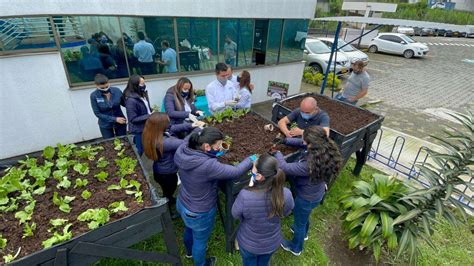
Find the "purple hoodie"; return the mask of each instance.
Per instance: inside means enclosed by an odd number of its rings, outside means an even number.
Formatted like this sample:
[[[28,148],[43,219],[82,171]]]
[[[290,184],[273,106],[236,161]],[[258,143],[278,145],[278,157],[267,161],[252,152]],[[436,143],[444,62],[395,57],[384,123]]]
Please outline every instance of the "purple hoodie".
[[[237,234],[237,240],[240,246],[251,253],[260,255],[272,253],[278,249],[283,239],[281,232],[281,218],[275,216],[268,219],[271,209],[271,192],[266,192],[262,190],[252,190],[242,189],[236,199],[232,208],[232,214],[234,218],[241,221]],[[288,188],[284,188],[284,216],[288,216],[291,212],[294,206],[294,201],[291,193]]]
[[[251,169],[252,163],[248,157],[239,164],[235,166],[220,163],[215,156],[201,151],[192,149],[188,147],[188,142],[184,142],[177,150],[174,157],[174,161],[178,168],[181,184],[178,197],[185,208],[193,212],[199,213],[208,212],[216,205],[217,199],[217,181],[221,180],[238,178]]]

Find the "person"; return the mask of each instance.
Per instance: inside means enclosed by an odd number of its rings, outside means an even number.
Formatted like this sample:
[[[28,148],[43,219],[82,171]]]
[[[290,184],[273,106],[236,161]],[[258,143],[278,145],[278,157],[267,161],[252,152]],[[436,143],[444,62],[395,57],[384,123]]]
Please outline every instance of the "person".
[[[164,71],[166,71],[163,73],[173,73],[177,72],[177,60],[176,51],[170,47],[169,42],[165,40],[161,42],[162,51],[161,60],[160,62],[159,60],[159,64],[164,66],[166,67]]]
[[[106,44],[99,44],[98,49],[99,59],[101,60],[105,73],[106,76],[110,78],[115,78],[116,76],[116,72],[117,66],[115,61],[111,55],[111,53],[108,45]]]
[[[125,104],[128,120],[128,125],[130,133],[134,135],[134,141],[138,152],[140,156],[143,154],[142,135],[143,129],[146,121],[152,112],[147,91],[144,77],[136,74],[133,74],[129,79],[123,96]]]
[[[238,78],[239,82],[239,90],[237,96],[238,102],[235,107],[237,109],[250,109],[251,105],[251,96],[253,89],[253,87],[251,83],[250,84],[251,80],[250,73],[245,70],[244,69]]]
[[[205,114],[201,111],[197,110],[194,104],[195,96],[193,85],[189,79],[185,77],[181,77],[174,86],[168,89],[165,96],[165,108],[166,112],[170,118],[172,124],[178,124],[182,123],[187,119],[191,120],[195,120],[196,116],[201,116]]]
[[[237,45],[231,38],[229,35],[226,35],[225,39],[224,48],[224,53],[225,63],[230,65],[233,67],[237,66],[236,65],[236,61]]]
[[[206,98],[208,102],[208,106],[211,113],[220,112],[228,108],[234,107],[238,103],[234,100],[235,92],[234,85],[230,82],[228,82],[228,68],[226,64],[222,63],[217,63],[215,68],[216,80],[208,84],[206,88]]]
[[[96,88],[90,95],[90,100],[92,109],[95,115],[98,119],[99,128],[102,136],[105,139],[126,135],[127,126],[126,125],[127,121],[121,109],[121,105],[123,105],[122,98],[122,91],[118,88],[109,86],[109,80],[105,75],[97,74],[94,80]]]
[[[139,67],[142,75],[150,75],[156,73],[155,68],[154,56],[156,52],[152,44],[147,42],[144,32],[138,32],[138,36],[139,40],[138,42],[134,44],[133,51],[134,55],[138,60]]]
[[[191,133],[188,143],[183,143],[177,150],[175,154],[175,163],[178,167],[181,183],[179,190],[176,206],[179,213],[185,225],[184,236],[184,242],[187,257],[192,257],[195,265],[215,264],[216,258],[212,257],[206,260],[205,256],[207,243],[213,229],[216,214],[217,194],[217,181],[222,180],[238,178],[252,168],[252,161],[256,161],[256,155],[251,156],[235,166],[220,163],[217,158],[225,152],[222,147],[224,135],[219,129],[212,127],[206,127],[199,133]]]
[[[315,125],[323,127],[329,137],[330,132],[329,127],[330,119],[326,112],[322,110],[317,106],[317,102],[315,98],[311,97],[307,97],[302,100],[299,108],[297,108],[289,114],[278,121],[278,125],[280,130],[284,133],[286,137],[299,137],[303,135],[304,129],[310,126],[315,126]],[[289,130],[287,125],[295,122],[297,126],[293,129]]]
[[[234,218],[240,220],[240,224],[236,237],[244,266],[251,265],[259,265],[264,266],[268,265],[272,255],[279,247],[283,239],[281,232],[281,218],[290,214],[294,206],[294,201],[290,190],[284,187],[285,179],[285,175],[278,165],[278,161],[270,155],[264,154],[259,157],[252,170],[252,175],[255,179],[253,186],[242,189],[238,195],[232,207],[232,214]]]
[[[80,74],[82,80],[86,81],[90,81],[94,80],[96,74],[100,74],[104,73],[102,62],[95,56],[92,55],[88,47],[83,45],[80,49],[82,56],[81,60],[79,61],[81,73]]]
[[[178,133],[189,131],[190,129],[202,126],[203,122],[199,121],[195,123],[184,123],[177,125],[170,125],[170,120],[167,114],[163,113],[153,112],[146,121],[142,135],[142,138],[144,153],[149,159],[153,160],[153,175],[155,180],[160,186],[163,192],[163,196],[167,198],[169,201],[168,205],[173,218],[178,218],[177,214],[174,210],[174,205],[176,204],[176,200],[174,196],[177,186],[178,178],[177,173],[178,169],[174,162],[174,156],[176,149],[185,141],[174,136]]]
[[[342,93],[338,93],[335,98],[338,100],[349,103],[349,104],[356,105],[359,99],[363,98],[367,95],[369,86],[370,78],[369,74],[365,70],[363,61],[359,60],[353,63],[353,70],[347,81],[346,86]]]
[[[126,49],[124,45],[124,39],[121,38],[117,40],[116,45],[114,48],[115,53],[113,55],[114,59],[117,64],[117,77],[124,77],[128,76],[128,72],[127,67],[126,58],[128,55]]]
[[[306,145],[306,151],[302,150],[295,162],[291,163],[286,162],[283,155],[278,150],[275,154],[275,157],[278,161],[281,168],[287,176],[295,176],[296,195],[295,199],[294,216],[294,221],[291,229],[293,232],[293,237],[292,241],[284,240],[280,243],[283,249],[290,252],[295,256],[299,256],[303,250],[304,240],[308,240],[309,218],[312,210],[320,204],[326,192],[328,185],[334,180],[342,166],[342,158],[337,145],[327,135],[324,129],[318,126],[312,126],[305,129],[301,142]]]
[[[234,75],[232,66],[229,64],[227,64],[227,76],[228,82],[232,82],[231,83],[234,87],[235,92],[238,92],[240,88],[239,87],[239,81],[237,76],[235,75]]]

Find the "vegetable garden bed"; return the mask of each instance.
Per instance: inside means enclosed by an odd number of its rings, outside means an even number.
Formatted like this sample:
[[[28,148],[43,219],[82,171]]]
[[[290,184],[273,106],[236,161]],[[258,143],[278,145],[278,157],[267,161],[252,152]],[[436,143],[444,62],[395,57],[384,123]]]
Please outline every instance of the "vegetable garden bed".
[[[9,169],[2,172],[0,182],[0,228],[3,245],[0,251],[6,262],[16,259],[12,264],[17,265],[47,264],[56,261],[71,264],[92,263],[103,257],[126,257],[132,259],[139,259],[179,263],[177,247],[165,200],[159,200],[154,189],[147,182],[136,154],[130,142],[125,138],[121,138],[79,147],[73,144],[63,146],[58,144],[57,148],[47,147],[38,158],[28,156]],[[135,243],[164,230],[168,249],[172,255],[133,251],[125,248]],[[140,224],[141,229],[129,227]]]

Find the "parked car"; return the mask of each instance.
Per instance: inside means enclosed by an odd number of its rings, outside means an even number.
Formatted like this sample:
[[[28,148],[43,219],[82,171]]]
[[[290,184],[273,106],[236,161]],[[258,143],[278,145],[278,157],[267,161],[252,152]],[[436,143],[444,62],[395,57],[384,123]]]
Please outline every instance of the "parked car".
[[[329,63],[329,61],[331,50],[328,46],[321,41],[316,39],[307,39],[305,44],[304,57],[305,62],[306,60],[306,65],[311,66],[315,72],[320,73],[325,73],[326,70]],[[343,75],[348,72],[350,67],[350,63],[348,59],[342,52],[337,52],[337,62],[335,61],[336,53],[334,54],[333,59],[331,66],[331,72],[334,68],[334,62],[336,62],[336,75]]]
[[[369,43],[369,52],[375,53],[376,52],[382,52],[402,55],[406,58],[419,57],[425,56],[429,52],[429,48],[425,45],[417,42],[409,37],[403,34],[395,33],[380,33]]]
[[[433,29],[429,28],[421,28],[415,27],[414,30],[414,35],[423,36],[433,36],[435,35],[435,31]]]
[[[397,27],[395,32],[398,33],[404,34],[406,35],[413,36],[415,34],[415,30],[413,28],[409,27],[403,27],[399,26],[401,27]]]
[[[341,52],[348,58],[351,63],[352,63],[359,60],[364,62],[364,65],[367,65],[369,61],[369,57],[364,53],[357,49],[353,46],[350,44],[348,44],[343,40],[338,39],[338,47],[344,47],[339,51]],[[324,43],[329,47],[333,46],[334,38],[319,38],[317,39],[321,41]]]
[[[438,36],[444,36],[444,35],[446,32],[446,30],[444,29],[436,29],[435,31],[435,35]]]

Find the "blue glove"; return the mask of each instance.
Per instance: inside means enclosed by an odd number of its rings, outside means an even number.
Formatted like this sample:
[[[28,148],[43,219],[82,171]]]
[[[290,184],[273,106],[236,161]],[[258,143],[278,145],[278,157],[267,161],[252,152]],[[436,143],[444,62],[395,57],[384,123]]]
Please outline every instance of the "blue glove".
[[[250,156],[249,157],[249,158],[252,163],[256,162],[257,158],[257,155],[255,154]]]

